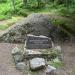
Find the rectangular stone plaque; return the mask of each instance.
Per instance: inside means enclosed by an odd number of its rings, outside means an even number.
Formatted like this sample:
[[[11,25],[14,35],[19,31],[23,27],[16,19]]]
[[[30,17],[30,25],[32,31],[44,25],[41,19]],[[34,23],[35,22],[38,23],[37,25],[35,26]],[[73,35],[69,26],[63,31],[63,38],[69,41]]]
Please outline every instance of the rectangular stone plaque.
[[[51,48],[52,47],[52,43],[51,39],[45,36],[39,36],[31,35],[27,35],[26,44],[25,45],[27,46],[24,46],[28,49],[44,49]]]

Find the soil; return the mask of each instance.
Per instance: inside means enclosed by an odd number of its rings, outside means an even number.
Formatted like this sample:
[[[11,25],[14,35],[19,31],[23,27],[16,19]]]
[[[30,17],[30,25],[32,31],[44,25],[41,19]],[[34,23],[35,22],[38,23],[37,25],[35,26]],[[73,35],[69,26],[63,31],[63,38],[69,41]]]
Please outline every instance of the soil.
[[[71,43],[67,43],[61,44],[62,49],[63,57],[64,66],[62,68],[58,70],[58,74],[56,75],[61,75],[59,74],[64,75],[75,75],[75,43],[69,42]]]
[[[16,71],[15,64],[14,64],[12,59],[11,52],[12,48],[14,48],[16,44],[10,44],[4,43],[0,43],[0,75],[22,75],[22,73],[17,70]],[[18,45],[21,47],[23,45]]]

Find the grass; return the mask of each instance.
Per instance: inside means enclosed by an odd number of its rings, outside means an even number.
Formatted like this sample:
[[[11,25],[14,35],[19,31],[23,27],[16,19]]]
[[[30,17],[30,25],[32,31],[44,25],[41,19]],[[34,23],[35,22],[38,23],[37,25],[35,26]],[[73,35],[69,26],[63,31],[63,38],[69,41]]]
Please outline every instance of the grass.
[[[0,25],[0,30],[4,30],[8,28],[10,26],[6,25]]]
[[[55,61],[53,60],[48,62],[49,65],[53,66],[58,69],[59,68],[63,67],[64,65],[64,63],[58,59],[59,60],[55,59]]]
[[[15,23],[19,20],[23,18],[24,17],[18,16],[14,16],[10,19],[6,20],[7,21],[3,24],[0,24],[0,30],[5,30],[6,29]]]
[[[19,20],[23,18],[24,17],[18,16],[13,16],[12,18],[8,20],[7,25],[11,26],[12,25],[15,23]]]

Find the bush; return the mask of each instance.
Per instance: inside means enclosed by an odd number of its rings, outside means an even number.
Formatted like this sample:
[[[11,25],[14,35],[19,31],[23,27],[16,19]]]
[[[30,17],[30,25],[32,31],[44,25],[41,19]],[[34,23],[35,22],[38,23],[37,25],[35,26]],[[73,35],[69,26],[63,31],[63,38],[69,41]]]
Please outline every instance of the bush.
[[[69,17],[73,17],[73,14],[75,18],[75,9],[73,8],[61,7],[59,10],[60,14],[63,16]]]
[[[19,15],[26,17],[28,16],[27,12],[24,11],[26,10],[20,10],[16,13]]]
[[[11,15],[0,15],[0,21],[3,20],[5,20],[11,18]]]

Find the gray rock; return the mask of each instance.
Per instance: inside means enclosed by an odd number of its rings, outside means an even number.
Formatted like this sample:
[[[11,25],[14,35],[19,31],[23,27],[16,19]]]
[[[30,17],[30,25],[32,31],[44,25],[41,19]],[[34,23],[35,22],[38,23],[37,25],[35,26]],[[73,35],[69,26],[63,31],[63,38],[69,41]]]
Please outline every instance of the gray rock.
[[[52,42],[51,38],[49,38],[45,36],[43,36],[39,35],[41,36],[29,35],[31,34],[27,35],[26,44],[25,45],[27,46],[24,46],[28,49],[45,49],[52,48]]]
[[[11,54],[14,55],[18,54],[22,54],[22,51],[16,46],[17,47],[13,48]]]
[[[16,64],[16,67],[17,69],[22,71],[26,69],[26,64],[24,62],[20,62]]]
[[[54,75],[54,71],[57,69],[55,67],[48,65],[46,68],[45,72],[47,73],[45,74]]]
[[[15,63],[22,62],[23,60],[23,55],[15,55],[13,56]]]
[[[45,60],[46,59],[40,58],[32,58],[34,59],[30,60],[30,69],[33,70],[37,70],[45,68],[46,63]]]

